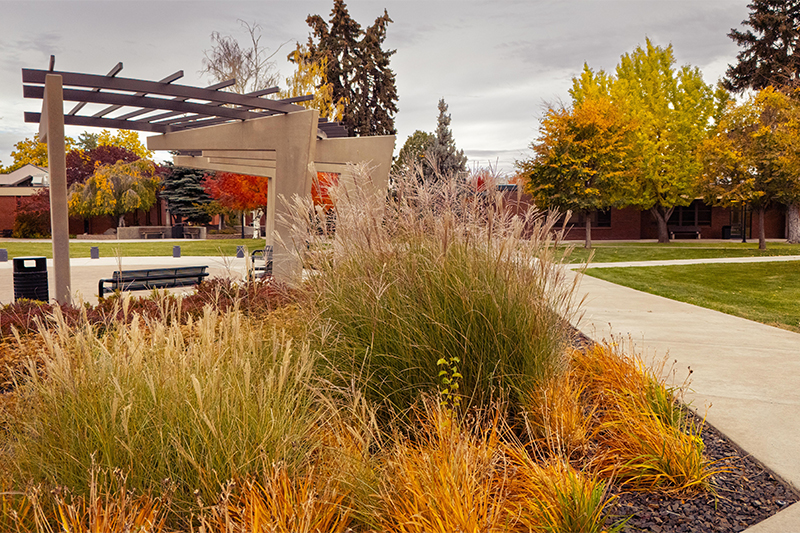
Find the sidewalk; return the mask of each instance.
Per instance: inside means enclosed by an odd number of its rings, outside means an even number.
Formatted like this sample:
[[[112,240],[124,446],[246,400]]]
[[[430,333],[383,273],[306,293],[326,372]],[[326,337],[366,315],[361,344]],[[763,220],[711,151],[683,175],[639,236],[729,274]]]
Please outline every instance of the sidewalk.
[[[676,381],[680,384],[692,368],[691,390],[685,399],[702,414],[707,413],[707,421],[796,489],[800,489],[800,334],[787,331],[707,309],[645,293],[582,275],[578,297],[585,296],[584,315],[575,326],[595,340],[615,338],[631,339],[637,351],[648,357],[668,357],[669,362],[675,361]],[[746,531],[753,533],[800,532],[800,502]],[[739,258],[727,260],[699,260],[695,262],[750,262],[767,258]],[[667,261],[646,263],[686,264]],[[613,266],[634,265],[618,263]]]
[[[119,259],[110,257],[96,259],[71,258],[71,289],[74,304],[81,300],[93,304],[97,304],[98,280],[105,278],[110,278],[115,270],[125,269],[153,268],[179,266],[191,266],[208,265],[209,278],[218,277],[232,277],[241,279],[245,272],[245,258],[210,256],[183,256],[179,258],[166,257],[124,257]],[[7,304],[14,301],[13,284],[13,263],[10,259],[8,262],[0,262],[0,304]],[[47,259],[48,271],[49,294],[52,299],[55,295],[52,259]],[[168,289],[172,292],[185,292],[193,290],[192,287]],[[146,291],[141,291],[137,294],[146,294]]]
[[[660,266],[667,266],[728,263],[754,263],[769,262],[800,261],[800,255],[794,255],[790,256],[768,256],[746,257],[714,258],[682,259],[646,261],[611,262],[603,263],[590,263],[589,268],[641,267]],[[570,268],[575,270],[580,268],[583,264],[571,264]]]

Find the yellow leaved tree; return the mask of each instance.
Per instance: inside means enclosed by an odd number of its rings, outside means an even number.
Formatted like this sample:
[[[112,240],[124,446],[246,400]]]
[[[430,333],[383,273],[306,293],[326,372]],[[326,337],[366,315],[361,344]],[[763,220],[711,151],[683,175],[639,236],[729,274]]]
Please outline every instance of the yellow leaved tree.
[[[130,130],[117,130],[114,135],[108,130],[102,130],[97,137],[96,144],[99,146],[115,146],[123,148],[135,154],[143,159],[148,159],[152,157],[153,152],[147,149],[142,143],[137,132]]]
[[[296,64],[298,68],[291,77],[286,79],[288,89],[280,93],[281,98],[289,98],[313,94],[315,99],[298,104],[308,108],[319,109],[321,118],[326,118],[331,121],[341,121],[344,110],[344,100],[333,103],[333,86],[327,81],[327,58],[323,57],[317,61],[313,61],[307,47],[298,44],[295,50],[288,55],[288,60]]]
[[[18,142],[14,146],[15,150],[10,154],[13,159],[13,163],[0,171],[5,172],[11,172],[27,164],[31,164],[46,169],[48,166],[48,160],[47,143],[40,143],[36,135]],[[70,137],[65,137],[65,143],[66,151],[69,152],[76,144],[75,140]]]
[[[93,175],[87,179],[85,183],[77,183],[72,186],[69,199],[69,213],[73,216],[89,217],[107,215],[113,218],[117,227],[124,226],[124,215],[136,209],[148,210],[156,203],[156,195],[161,182],[153,162],[143,159],[128,163],[121,162],[111,165],[99,166]]]

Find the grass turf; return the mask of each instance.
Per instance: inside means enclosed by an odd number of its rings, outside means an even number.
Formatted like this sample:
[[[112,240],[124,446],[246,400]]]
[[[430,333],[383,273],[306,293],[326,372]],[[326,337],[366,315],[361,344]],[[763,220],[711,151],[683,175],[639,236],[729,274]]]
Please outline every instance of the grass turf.
[[[675,266],[588,269],[585,274],[598,278],[646,292],[704,307],[797,332],[800,330],[800,262],[769,262],[767,263],[710,264]]]
[[[174,240],[147,242],[110,241],[104,242],[70,241],[70,258],[90,257],[90,248],[96,245],[99,249],[100,257],[115,257],[119,251],[120,255],[124,257],[151,257],[164,256],[171,257],[173,252],[173,246],[177,245],[181,246],[181,254],[185,256],[235,256],[238,245],[245,245],[249,251],[264,248],[265,243],[264,239],[254,239],[197,240]],[[28,256],[44,256],[52,259],[52,245],[50,240],[7,240],[0,242],[0,248],[8,249],[8,258]]]
[[[668,244],[631,242],[619,243],[610,243],[594,242],[592,263],[660,260],[717,258],[732,257],[748,257],[800,255],[800,244],[790,244],[779,242],[769,242],[765,251],[758,250],[758,245],[756,241],[746,243],[736,242],[679,242],[673,241]],[[583,249],[581,243],[576,243],[569,262],[576,263],[585,262],[589,256],[590,251]]]

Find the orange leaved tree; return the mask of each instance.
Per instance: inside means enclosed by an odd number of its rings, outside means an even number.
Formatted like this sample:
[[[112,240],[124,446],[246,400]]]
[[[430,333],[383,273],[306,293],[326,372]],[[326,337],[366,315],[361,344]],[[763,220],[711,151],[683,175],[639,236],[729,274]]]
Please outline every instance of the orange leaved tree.
[[[240,212],[253,211],[254,221],[254,238],[258,238],[259,221],[262,215],[266,213],[268,202],[268,177],[239,174],[227,172],[218,172],[214,175],[207,177],[203,182],[203,186],[206,192],[223,207]],[[271,235],[266,235],[266,244],[271,246]]]

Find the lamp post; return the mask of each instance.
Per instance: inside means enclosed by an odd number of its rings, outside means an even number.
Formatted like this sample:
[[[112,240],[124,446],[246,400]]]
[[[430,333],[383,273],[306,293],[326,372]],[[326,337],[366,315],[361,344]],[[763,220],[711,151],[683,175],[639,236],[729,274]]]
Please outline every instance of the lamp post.
[[[740,225],[741,229],[742,243],[747,243],[746,236],[746,210],[747,212],[746,204],[743,203],[741,208]]]

